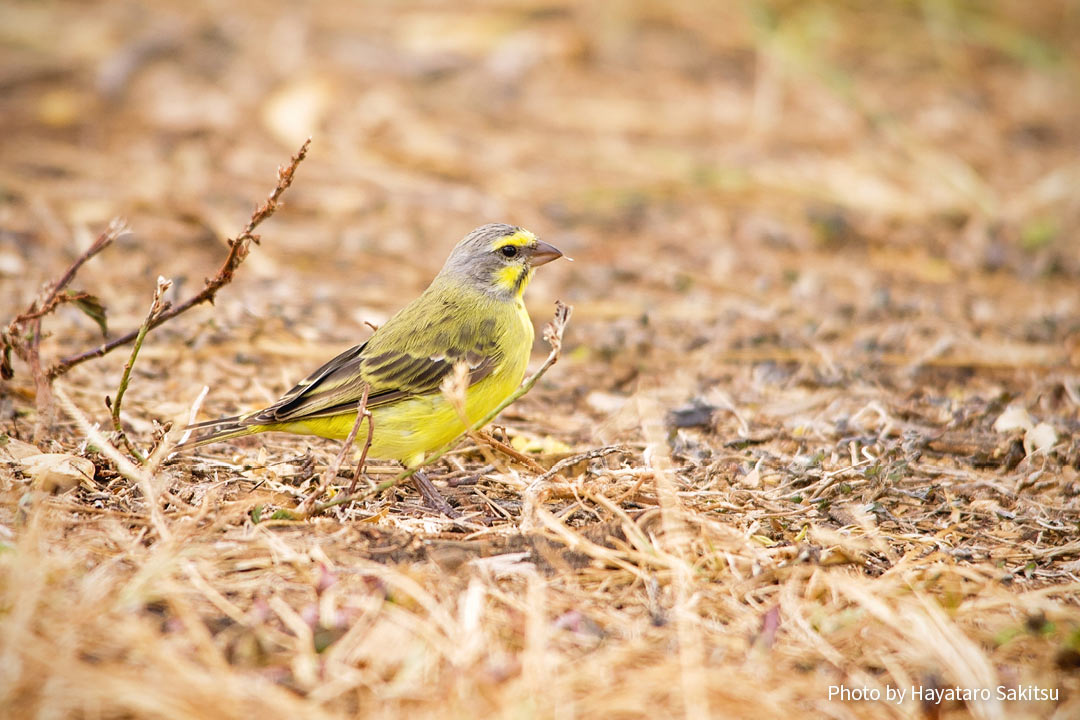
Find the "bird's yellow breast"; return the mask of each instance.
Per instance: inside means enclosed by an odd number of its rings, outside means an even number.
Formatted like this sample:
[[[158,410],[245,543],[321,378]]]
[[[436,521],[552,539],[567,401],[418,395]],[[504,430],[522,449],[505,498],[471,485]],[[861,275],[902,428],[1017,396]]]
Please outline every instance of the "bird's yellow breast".
[[[399,460],[410,467],[421,463],[427,454],[451,442],[466,430],[458,411],[440,391],[404,399],[372,409],[374,428],[370,457]],[[496,343],[502,357],[490,374],[466,389],[465,414],[471,426],[490,412],[519,386],[524,376],[534,337],[532,322],[520,297],[512,301],[493,305],[490,309],[495,320]],[[346,438],[357,420],[355,412],[336,416],[303,420],[272,429],[337,439]],[[357,432],[356,442],[361,445],[367,438],[367,420]]]

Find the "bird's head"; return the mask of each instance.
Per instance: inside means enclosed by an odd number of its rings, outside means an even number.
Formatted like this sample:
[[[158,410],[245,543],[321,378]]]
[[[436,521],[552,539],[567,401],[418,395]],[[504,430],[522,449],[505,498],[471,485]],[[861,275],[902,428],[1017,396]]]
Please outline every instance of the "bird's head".
[[[557,248],[540,240],[532,233],[522,228],[504,224],[488,224],[474,230],[461,240],[451,253],[440,275],[466,279],[471,285],[490,294],[502,297],[520,297],[531,278],[535,268],[563,256]]]

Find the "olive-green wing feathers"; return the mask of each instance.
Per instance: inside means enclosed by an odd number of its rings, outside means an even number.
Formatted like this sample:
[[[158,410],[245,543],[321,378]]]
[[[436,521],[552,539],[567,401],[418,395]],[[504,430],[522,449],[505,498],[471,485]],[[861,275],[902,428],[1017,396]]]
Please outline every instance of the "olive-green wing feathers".
[[[469,367],[471,385],[490,375],[503,359],[496,322],[488,313],[476,312],[477,297],[448,297],[444,296],[421,303],[423,295],[388,321],[365,343],[349,349],[328,362],[299,383],[274,404],[257,412],[190,425],[190,430],[212,430],[205,435],[184,442],[181,447],[202,445],[222,439],[250,434],[264,427],[354,412],[367,386],[368,394],[367,407],[372,409],[408,397],[438,393],[444,378],[462,361]]]
[[[273,405],[245,419],[247,423],[260,424],[287,422],[339,414],[353,410],[362,397],[365,385],[369,388],[367,407],[373,408],[402,398],[439,392],[441,384],[457,363],[466,362],[470,373],[470,385],[490,375],[503,357],[498,348],[495,321],[489,318],[472,321],[453,304],[444,302],[434,316],[423,319],[410,317],[409,308],[384,326],[367,342],[337,356],[303,380]]]
[[[501,357],[494,347],[485,348],[478,344],[469,349],[452,348],[437,354],[425,354],[414,351],[392,351],[376,354],[370,354],[370,345],[366,344],[351,349],[331,361],[297,385],[272,406],[246,419],[257,424],[286,422],[333,415],[354,411],[366,384],[369,388],[367,407],[372,408],[406,397],[438,392],[443,380],[460,361],[468,364],[471,385],[492,372]]]

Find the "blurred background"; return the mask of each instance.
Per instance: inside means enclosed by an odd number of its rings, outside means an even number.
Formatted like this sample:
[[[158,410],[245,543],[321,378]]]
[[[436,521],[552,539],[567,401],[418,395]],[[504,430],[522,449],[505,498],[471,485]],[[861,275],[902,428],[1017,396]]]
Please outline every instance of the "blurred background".
[[[245,377],[234,386],[249,406],[271,399],[323,358],[362,337],[425,286],[457,239],[482,222],[501,221],[527,226],[577,259],[541,271],[527,299],[539,324],[556,296],[577,306],[568,339],[577,370],[562,381],[565,422],[593,442],[591,414],[606,419],[644,377],[672,389],[673,403],[710,390],[790,381],[806,360],[834,383],[869,363],[907,369],[947,357],[946,365],[1061,366],[1078,360],[1076,229],[1080,220],[1080,85],[1077,74],[1080,4],[1073,2],[715,2],[521,2],[214,3],[210,2],[8,2],[0,6],[0,276],[5,307],[22,307],[118,214],[127,217],[134,232],[83,271],[75,287],[100,295],[116,331],[138,326],[158,274],[174,279],[173,300],[195,293],[273,182],[274,173],[309,135],[314,143],[282,210],[260,230],[265,240],[217,302],[160,331],[193,347],[235,342],[238,362],[284,362],[265,387]],[[206,367],[224,352],[179,353],[151,342],[146,356],[182,384],[219,382]],[[47,356],[96,343],[95,325],[68,306],[45,346]],[[118,353],[103,362],[113,385],[123,363]]]
[[[603,321],[592,349],[618,350],[611,323],[647,318],[685,348],[720,339],[714,350],[760,341],[761,327],[739,325],[790,314],[782,330],[806,345],[836,316],[848,348],[865,347],[852,312],[885,312],[901,303],[926,326],[949,322],[1004,333],[1042,332],[1056,343],[1075,300],[1054,292],[1055,280],[1073,282],[1080,267],[1075,235],[1080,213],[1080,84],[1077,77],[1080,7],[1077,2],[662,2],[492,2],[234,3],[194,2],[4,2],[0,8],[0,267],[5,304],[24,302],[117,214],[128,218],[135,233],[85,277],[125,329],[141,315],[158,273],[176,279],[178,296],[194,289],[219,263],[223,238],[234,235],[273,183],[273,172],[310,134],[315,142],[281,213],[261,229],[266,241],[222,297],[222,306],[281,322],[310,341],[354,338],[365,319],[378,323],[426,284],[456,240],[481,222],[506,221],[528,227],[578,259],[541,272],[529,299],[535,313],[546,314],[554,295],[578,305],[577,335],[594,320]],[[891,351],[916,354],[925,348],[906,324]],[[92,322],[71,329],[92,338]],[[973,279],[987,284],[971,297]]]

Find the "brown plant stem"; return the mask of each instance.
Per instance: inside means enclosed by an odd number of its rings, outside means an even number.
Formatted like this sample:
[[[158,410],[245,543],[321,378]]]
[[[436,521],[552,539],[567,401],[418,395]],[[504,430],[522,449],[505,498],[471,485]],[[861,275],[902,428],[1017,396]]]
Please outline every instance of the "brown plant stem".
[[[126,222],[120,218],[113,218],[107,227],[85,251],[69,266],[65,272],[53,286],[42,304],[43,307],[49,306],[54,307],[58,304],[57,300],[59,293],[65,289],[74,278],[78,271],[85,263],[110,245],[121,235],[129,231]],[[17,317],[15,322],[20,321]]]
[[[512,447],[512,446],[497,439],[490,433],[481,430],[477,430],[470,434],[476,441],[481,442],[506,455],[534,472],[544,473],[547,470],[534,459]]]
[[[296,168],[305,158],[311,141],[310,137],[292,157],[288,166],[279,168],[277,185],[264,203],[254,211],[247,225],[235,239],[229,240],[229,252],[215,276],[206,281],[203,289],[192,297],[161,313],[151,324],[149,331],[198,305],[208,302],[213,303],[217,292],[232,280],[234,273],[248,255],[251,242],[259,243],[259,236],[254,234],[254,230],[277,210],[281,195],[291,185]],[[104,355],[119,347],[132,342],[138,337],[141,327],[96,347],[63,359],[52,366],[46,371],[46,376],[50,381],[65,373],[78,364]]]
[[[70,283],[81,266],[94,256],[103,250],[128,229],[123,220],[115,217],[107,227],[97,238],[67,269],[62,276],[51,285],[48,291],[33,301],[28,309],[11,320],[7,326],[0,333],[3,340],[5,352],[10,348],[24,360],[33,365],[32,359],[37,353],[40,330],[40,319],[51,312],[62,303],[85,298],[85,294],[64,295],[60,294]],[[5,362],[2,368],[3,379],[10,379],[12,375],[10,366]],[[26,323],[32,323],[29,328],[30,340],[28,344],[25,340],[24,335]]]
[[[0,333],[0,377],[6,380],[12,378],[14,374],[10,359],[12,352],[29,365],[35,388],[35,399],[38,412],[35,437],[44,419],[49,416],[52,405],[52,394],[50,390],[50,380],[42,370],[40,356],[41,319],[61,304],[87,297],[85,294],[67,295],[60,294],[71,282],[83,264],[110,245],[116,238],[128,230],[123,220],[115,217],[95,240],[38,299],[33,302],[27,310],[14,318]]]

